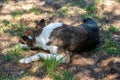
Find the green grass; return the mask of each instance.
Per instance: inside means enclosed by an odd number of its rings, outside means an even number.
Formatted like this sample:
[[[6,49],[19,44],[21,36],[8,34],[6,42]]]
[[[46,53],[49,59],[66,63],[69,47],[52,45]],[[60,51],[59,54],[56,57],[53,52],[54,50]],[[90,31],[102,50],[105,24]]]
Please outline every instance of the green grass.
[[[12,25],[8,20],[4,19],[3,21],[2,19],[2,25],[3,25],[1,29],[3,32],[8,29],[10,29]]]
[[[73,5],[74,6],[82,7],[82,8],[86,7],[86,2],[83,0],[72,0],[70,3],[70,0],[63,0],[67,3],[65,4],[69,3]]]
[[[97,8],[96,5],[92,4],[92,5],[87,6],[85,10],[89,13],[96,13],[97,12]]]
[[[69,9],[69,7],[67,6],[63,6],[61,9],[62,12],[66,13]]]
[[[57,71],[57,67],[61,64],[61,60],[59,61],[55,61],[57,60],[53,57],[54,58],[48,59],[43,61],[43,65],[45,66],[47,73],[53,80],[75,80],[74,77],[74,76],[71,72],[65,71]]]
[[[44,60],[43,63],[46,69],[48,74],[52,74],[54,71],[55,73],[55,71],[57,67],[60,63],[60,61],[55,61],[57,60],[53,57],[54,58]]]
[[[114,34],[114,33],[119,31],[119,29],[111,25],[110,26],[105,32],[103,38],[104,43],[105,42],[104,50],[105,50],[107,54],[109,54],[113,56],[120,55],[120,44],[112,38],[112,34]]]
[[[63,72],[62,70],[62,76],[61,80],[75,80],[74,74],[68,71],[64,70]]]
[[[92,15],[88,13],[84,14],[81,15],[83,19],[90,17],[92,17]]]
[[[23,50],[18,43],[17,45],[16,45],[11,49],[7,50],[7,53],[4,57],[5,60],[8,61],[14,60],[17,61],[21,58],[22,58],[23,54],[22,56]]]
[[[30,9],[28,10],[36,15],[48,13],[48,14],[52,14],[53,13],[49,10],[43,10],[38,7],[33,7]]]
[[[4,2],[4,3],[8,4],[9,2],[9,0],[3,0]]]
[[[8,20],[4,19],[3,21],[2,19],[2,23],[4,26],[8,26],[9,23],[10,25],[10,22]]]
[[[15,27],[14,31],[15,31],[17,36],[21,37],[23,33],[23,31],[24,31],[26,27],[24,25],[20,24],[13,24],[13,27]]]
[[[104,35],[103,39],[105,43],[104,50],[105,48],[106,53],[107,53],[114,56],[116,55],[120,55],[120,47],[118,42],[113,40],[114,39],[112,39],[110,34],[112,34],[119,31],[120,30],[115,27],[111,25],[105,32]]]
[[[37,15],[40,13],[40,9],[37,7],[33,7],[28,11],[32,12]]]
[[[54,80],[75,80],[75,78],[74,74],[66,70],[64,70],[57,73],[57,72],[51,74],[51,75],[53,79]]]
[[[120,47],[117,42],[111,40],[107,42],[104,48],[107,53],[114,56],[115,55],[120,55]]]
[[[69,7],[67,6],[63,6],[59,11],[55,12],[55,15],[59,17],[67,16],[68,17],[71,15],[67,14],[67,12],[69,9]]]
[[[5,72],[1,67],[0,69],[0,74],[1,72],[0,79],[1,80],[21,80],[19,76],[17,74],[13,73],[11,77],[9,72]],[[27,71],[21,76],[25,77],[29,75],[30,73]],[[26,80],[28,80],[27,78]],[[13,76],[13,74],[14,74],[14,75]]]
[[[21,80],[13,77],[11,77],[7,75],[6,76],[6,72],[4,76],[0,78],[0,80]]]
[[[104,3],[105,0],[95,0],[95,2]]]
[[[110,26],[107,31],[114,33],[114,32],[118,32],[119,30],[119,29],[111,25]]]
[[[59,17],[62,17],[66,14],[60,11],[56,11],[58,12],[55,12],[55,15]]]
[[[116,2],[120,2],[120,0],[115,0]]]
[[[20,24],[16,24],[9,21],[5,19],[2,21],[3,26],[2,24],[1,30],[5,33],[8,33],[12,35],[15,35],[21,37],[23,32],[26,27],[24,25]]]
[[[84,19],[90,17],[88,18],[99,19],[99,15],[95,14],[87,13],[83,14],[80,16]]]
[[[11,15],[13,18],[14,18],[22,16],[22,12],[20,11],[14,11],[16,12],[12,12]]]
[[[47,71],[47,74],[51,76],[54,80],[57,79],[59,80],[61,77],[56,71],[57,66],[60,64],[60,61],[55,61],[57,60],[53,57],[54,58],[44,60],[43,63],[43,64],[45,67]]]

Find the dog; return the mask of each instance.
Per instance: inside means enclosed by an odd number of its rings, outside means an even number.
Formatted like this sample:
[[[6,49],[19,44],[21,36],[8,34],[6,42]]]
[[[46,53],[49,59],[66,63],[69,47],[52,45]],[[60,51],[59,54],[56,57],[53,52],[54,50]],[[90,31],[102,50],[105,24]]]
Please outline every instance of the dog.
[[[30,63],[34,61],[36,61],[42,59],[50,59],[55,56],[56,60],[61,60],[63,64],[64,63],[68,63],[70,62],[70,58],[71,54],[75,52],[80,53],[85,51],[89,51],[95,48],[99,43],[99,28],[96,22],[91,18],[87,18],[83,20],[83,24],[82,24],[79,26],[73,26],[67,25],[63,23],[59,22],[53,23],[48,24],[47,27],[45,24],[45,20],[43,19],[38,22],[37,23],[36,27],[33,29],[28,30],[24,32],[22,38],[20,39],[20,43],[21,47],[26,48],[33,48],[38,47],[44,49],[42,50],[47,50],[51,53],[49,54],[43,53],[39,53],[35,55],[25,58],[22,59],[18,62],[23,63]]]

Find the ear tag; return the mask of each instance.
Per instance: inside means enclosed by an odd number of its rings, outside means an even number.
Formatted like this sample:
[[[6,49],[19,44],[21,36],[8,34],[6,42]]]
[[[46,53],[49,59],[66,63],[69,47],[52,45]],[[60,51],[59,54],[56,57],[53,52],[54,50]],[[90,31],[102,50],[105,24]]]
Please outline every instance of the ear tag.
[[[32,40],[32,36],[28,36],[28,39]]]

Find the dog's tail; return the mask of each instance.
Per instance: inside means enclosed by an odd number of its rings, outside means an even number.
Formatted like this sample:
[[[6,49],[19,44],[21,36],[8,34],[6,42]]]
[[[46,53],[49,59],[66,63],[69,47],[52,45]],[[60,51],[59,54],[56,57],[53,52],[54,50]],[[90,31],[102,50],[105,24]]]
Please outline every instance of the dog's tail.
[[[85,18],[82,22],[84,23],[84,27],[90,28],[94,30],[99,30],[99,28],[97,22],[91,18]],[[82,24],[82,26],[83,26],[83,25]]]
[[[95,22],[96,21],[91,18],[85,18],[85,20],[84,18],[82,22],[85,24],[97,25],[97,23]]]

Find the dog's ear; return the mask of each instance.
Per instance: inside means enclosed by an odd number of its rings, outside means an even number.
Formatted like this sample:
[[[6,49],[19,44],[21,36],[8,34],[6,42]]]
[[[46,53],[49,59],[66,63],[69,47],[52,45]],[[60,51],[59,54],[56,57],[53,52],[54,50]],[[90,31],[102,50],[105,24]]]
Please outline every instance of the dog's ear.
[[[43,19],[39,20],[41,21],[36,20],[35,22],[36,24],[35,28],[42,28],[46,26],[45,20]]]

